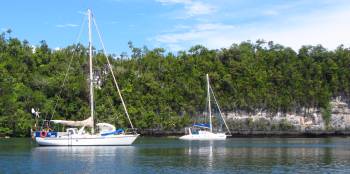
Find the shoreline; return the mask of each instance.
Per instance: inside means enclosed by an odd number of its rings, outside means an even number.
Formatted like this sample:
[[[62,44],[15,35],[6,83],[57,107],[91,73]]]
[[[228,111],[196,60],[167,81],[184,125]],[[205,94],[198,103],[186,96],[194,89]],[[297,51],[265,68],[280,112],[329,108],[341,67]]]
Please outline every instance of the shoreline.
[[[233,131],[231,136],[226,137],[229,138],[312,138],[333,137],[350,137],[350,131],[316,131],[302,132],[280,131],[268,131],[270,132],[262,131]],[[185,132],[183,131],[161,131],[143,130],[138,132],[141,136],[146,137],[179,137],[185,134]],[[23,138],[25,137],[0,136],[0,139],[19,138]],[[31,136],[24,136],[28,138]]]
[[[228,136],[228,138],[251,138],[255,137],[260,138],[278,137],[285,138],[309,138],[328,137],[350,137],[350,131],[314,131],[302,132],[280,131],[268,131],[270,132],[262,131],[233,131],[231,136]],[[140,135],[146,137],[178,137],[183,135],[186,133],[183,131],[139,131]]]

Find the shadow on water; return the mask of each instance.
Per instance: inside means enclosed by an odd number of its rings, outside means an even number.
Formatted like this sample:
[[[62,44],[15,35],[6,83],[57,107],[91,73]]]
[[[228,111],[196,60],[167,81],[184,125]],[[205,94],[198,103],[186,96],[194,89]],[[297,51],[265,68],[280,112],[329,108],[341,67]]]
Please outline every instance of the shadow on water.
[[[329,165],[332,163],[332,148],[328,147],[325,147],[324,149],[324,153],[323,162],[324,164]],[[324,144],[332,144],[332,139],[330,138],[325,138],[324,140]]]

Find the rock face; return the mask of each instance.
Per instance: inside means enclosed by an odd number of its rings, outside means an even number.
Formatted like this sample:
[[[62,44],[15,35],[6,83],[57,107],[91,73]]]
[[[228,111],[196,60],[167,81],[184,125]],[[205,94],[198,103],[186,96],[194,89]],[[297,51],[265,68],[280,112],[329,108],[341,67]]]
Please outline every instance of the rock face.
[[[337,98],[337,99],[330,102],[332,112],[331,121],[331,127],[336,130],[349,130],[350,128],[350,110],[348,104],[344,102],[341,102],[340,97]]]
[[[327,126],[323,118],[321,109],[312,108],[310,109],[302,109],[302,113],[280,113],[280,112],[272,114],[264,112],[258,112],[254,114],[243,112],[235,112],[225,113],[226,119],[229,124],[230,128],[234,131],[248,131],[246,130],[255,131],[297,131],[301,133],[316,131],[350,131],[350,110],[348,104],[344,102],[342,102],[340,96],[330,102],[331,117],[329,121],[329,125]]]

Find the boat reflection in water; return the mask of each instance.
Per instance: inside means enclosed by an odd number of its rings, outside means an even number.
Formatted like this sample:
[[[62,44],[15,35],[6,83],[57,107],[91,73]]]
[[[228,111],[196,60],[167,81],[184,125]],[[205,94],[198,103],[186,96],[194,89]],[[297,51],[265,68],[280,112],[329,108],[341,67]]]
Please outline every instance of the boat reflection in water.
[[[225,141],[216,141],[213,140],[209,141],[189,141],[188,143],[188,147],[184,148],[184,156],[187,156],[186,162],[184,162],[186,166],[191,167],[200,167],[201,172],[202,171],[209,172],[215,172],[215,171],[220,164],[221,158],[225,158],[227,149],[225,146]]]
[[[209,172],[211,168],[212,170],[214,158],[213,151],[214,142],[212,141],[206,141],[208,142],[204,142],[194,143],[190,142],[190,147],[185,151],[187,151],[187,155],[191,156],[194,155],[198,155],[203,161],[204,162],[203,167],[206,167]],[[221,148],[217,148],[216,150],[215,148],[215,154],[219,149]]]
[[[37,147],[33,148],[32,153],[32,166],[40,166],[42,171],[60,171],[63,173],[106,173],[114,173],[117,171],[124,172],[130,172],[130,170],[127,166],[134,161],[135,153],[135,146],[72,146],[68,147],[60,146],[54,146],[52,147]],[[39,170],[33,169],[35,171],[39,171]]]

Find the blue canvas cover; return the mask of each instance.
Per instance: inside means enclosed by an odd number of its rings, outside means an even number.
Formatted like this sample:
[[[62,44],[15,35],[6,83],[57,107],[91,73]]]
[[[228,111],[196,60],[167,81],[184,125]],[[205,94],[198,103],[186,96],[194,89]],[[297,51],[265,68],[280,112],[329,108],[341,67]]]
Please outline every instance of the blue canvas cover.
[[[196,123],[198,124],[193,124],[194,127],[207,128],[209,129],[210,128],[210,124],[206,123]]]
[[[111,135],[115,134],[119,134],[125,131],[122,129],[118,129],[116,130],[111,132],[100,134],[103,136]]]

